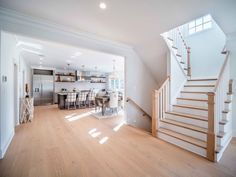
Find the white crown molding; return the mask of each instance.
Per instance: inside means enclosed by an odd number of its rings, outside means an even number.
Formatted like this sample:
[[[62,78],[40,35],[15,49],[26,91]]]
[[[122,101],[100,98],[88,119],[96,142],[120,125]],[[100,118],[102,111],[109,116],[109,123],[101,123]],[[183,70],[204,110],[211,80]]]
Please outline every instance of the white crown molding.
[[[113,47],[117,47],[124,50],[133,50],[133,47],[129,45],[115,41],[103,38],[97,35],[91,33],[79,31],[80,30],[75,30],[69,27],[63,25],[57,24],[51,21],[45,20],[47,19],[42,19],[34,17],[18,12],[8,9],[0,7],[0,21],[3,20],[13,23],[19,23],[23,25],[33,25],[42,28],[51,29],[59,31],[70,35],[77,38],[83,38],[88,39],[93,41],[98,42],[109,44],[113,46]]]

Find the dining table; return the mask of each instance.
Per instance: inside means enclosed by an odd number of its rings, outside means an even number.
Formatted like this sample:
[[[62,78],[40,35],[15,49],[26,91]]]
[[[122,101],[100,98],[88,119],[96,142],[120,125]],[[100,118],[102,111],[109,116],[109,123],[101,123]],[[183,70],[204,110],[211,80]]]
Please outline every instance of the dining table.
[[[110,96],[111,95],[107,94],[102,96],[97,96],[95,97],[95,102],[98,102],[96,100],[99,100],[102,105],[101,107],[102,109],[102,116],[104,116],[107,105],[107,103],[108,103],[110,99]],[[123,99],[122,95],[121,97],[120,95],[118,101],[122,101]]]
[[[110,98],[110,96],[109,95],[106,95],[102,96],[96,96],[95,99],[95,103],[97,99],[98,100],[99,100],[102,105],[102,116],[104,116],[106,107],[106,103],[108,103]]]

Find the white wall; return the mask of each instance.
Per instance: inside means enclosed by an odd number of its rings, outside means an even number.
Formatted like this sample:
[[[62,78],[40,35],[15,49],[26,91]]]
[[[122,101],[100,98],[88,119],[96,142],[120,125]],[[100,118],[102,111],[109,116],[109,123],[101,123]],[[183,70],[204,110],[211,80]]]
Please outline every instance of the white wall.
[[[171,97],[171,104],[175,104],[177,96],[178,96],[182,88],[184,83],[186,82],[187,78],[182,68],[177,60],[175,55],[171,53],[169,54],[170,56],[168,58],[170,62],[168,62],[170,66],[170,71],[169,75],[171,79],[170,87]]]
[[[191,61],[192,73],[192,77],[217,77],[224,60],[224,55],[220,54],[226,42],[226,37],[225,35],[216,23],[213,23],[213,27],[212,28],[186,37],[186,41],[187,45],[191,47]]]
[[[4,153],[5,153],[10,142],[14,134],[15,119],[14,118],[14,63],[18,64],[19,54],[15,47],[16,43],[16,40],[13,35],[1,32],[1,61],[0,59],[1,67],[1,93],[0,100],[1,104],[0,113],[1,117],[0,122],[1,127],[0,128],[1,142],[0,146],[1,152],[1,157],[2,157]],[[2,76],[6,76],[8,81],[4,82],[3,83]]]
[[[153,89],[157,88],[157,84],[148,70],[139,57],[132,48],[126,45],[105,39],[86,33],[79,33],[63,26],[56,25],[52,23],[32,18],[19,14],[9,14],[6,12],[0,11],[0,29],[10,32],[44,40],[48,40],[81,47],[126,57],[125,58],[125,67],[126,71],[125,75],[126,83],[125,85],[126,95],[133,99],[146,111],[151,114],[151,95]],[[7,92],[11,98],[10,94],[13,88],[12,81],[5,84],[1,83],[1,131],[2,132],[8,131],[13,132],[14,128],[12,122],[13,115],[11,111],[13,104],[11,100],[8,104],[2,104],[5,99],[9,100],[4,92]],[[126,108],[127,110],[127,122],[130,124],[137,125],[150,131],[150,122],[144,119],[143,123],[138,124],[140,115],[139,111],[130,111],[133,109],[133,105],[127,104]],[[1,76],[6,75],[10,78],[12,78],[13,70],[11,61],[1,55],[1,72]],[[6,139],[11,135],[6,136],[1,133],[1,138]],[[5,66],[2,67],[2,62]],[[1,142],[1,148],[3,145]]]
[[[235,97],[236,91],[236,31],[235,33],[228,36],[226,48],[230,51],[230,67],[231,65],[230,72],[230,77],[234,80],[233,85],[233,92],[234,94],[232,106],[232,110],[233,126],[233,136],[236,137],[236,95]]]

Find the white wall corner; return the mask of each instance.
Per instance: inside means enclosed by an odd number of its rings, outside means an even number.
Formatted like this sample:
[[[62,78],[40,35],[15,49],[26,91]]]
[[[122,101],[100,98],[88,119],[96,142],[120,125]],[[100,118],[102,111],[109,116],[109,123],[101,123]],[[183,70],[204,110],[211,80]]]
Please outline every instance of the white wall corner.
[[[233,132],[232,136],[235,137],[236,137],[236,130],[233,130]]]
[[[0,159],[4,158],[6,152],[13,138],[15,133],[14,130],[13,130],[10,135],[5,145],[1,145],[4,147],[1,147],[0,152]]]
[[[3,159],[3,156],[1,148],[0,149],[0,159]]]

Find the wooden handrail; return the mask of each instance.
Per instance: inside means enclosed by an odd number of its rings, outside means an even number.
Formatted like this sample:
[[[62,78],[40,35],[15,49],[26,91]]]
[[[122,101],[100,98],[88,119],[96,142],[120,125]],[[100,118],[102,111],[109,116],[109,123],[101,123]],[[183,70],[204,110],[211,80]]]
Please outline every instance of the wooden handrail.
[[[233,94],[233,79],[230,79],[229,83],[228,94],[231,94],[229,95]]]
[[[167,76],[166,80],[162,83],[161,87],[157,90],[154,91],[159,92],[161,91],[159,90],[162,90],[166,84],[170,79],[170,76]]]
[[[177,29],[178,31],[183,43],[184,43],[185,48],[188,49],[188,45],[187,45],[186,41],[185,41],[183,36],[182,33],[178,27]]]
[[[229,59],[229,51],[226,52],[226,57],[223,65],[222,66],[222,67],[219,74],[218,79],[215,86],[214,91],[215,92],[216,92],[219,84],[222,78],[222,76],[225,70],[227,63]]]
[[[191,77],[191,62],[190,58],[191,52],[191,48],[189,47],[184,39],[183,35],[179,28],[177,28],[179,34],[186,49],[187,53],[187,76]]]
[[[147,116],[150,120],[152,117],[144,110],[132,99],[128,97],[127,96],[126,102],[130,102],[137,108],[142,112],[143,112],[143,116]]]

